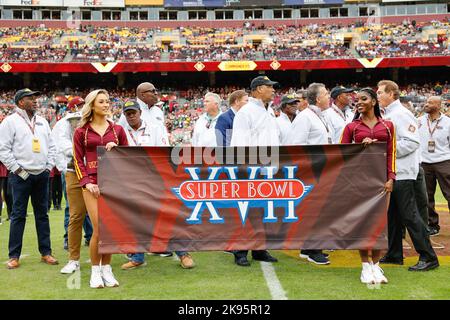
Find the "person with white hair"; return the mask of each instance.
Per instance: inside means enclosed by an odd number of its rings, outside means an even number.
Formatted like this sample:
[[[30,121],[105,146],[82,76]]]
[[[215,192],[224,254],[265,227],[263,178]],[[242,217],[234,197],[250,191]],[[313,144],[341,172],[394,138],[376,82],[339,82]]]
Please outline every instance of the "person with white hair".
[[[217,146],[216,137],[215,127],[218,119],[221,114],[222,113],[220,109],[221,99],[219,95],[214,93],[209,92],[205,94],[203,102],[204,106],[205,113],[201,115],[195,124],[192,137],[192,146],[214,147]]]

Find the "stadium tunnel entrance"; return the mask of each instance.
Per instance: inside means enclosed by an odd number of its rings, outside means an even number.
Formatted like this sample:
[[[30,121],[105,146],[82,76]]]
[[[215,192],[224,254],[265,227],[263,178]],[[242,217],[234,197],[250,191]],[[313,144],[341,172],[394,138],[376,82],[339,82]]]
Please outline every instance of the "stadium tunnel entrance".
[[[200,87],[205,88],[209,87],[216,88],[232,86],[248,88],[252,78],[262,75],[266,75],[271,79],[280,83],[283,88],[295,87],[297,88],[304,87],[313,82],[321,82],[330,87],[337,85],[375,86],[380,79],[391,79],[402,85],[415,84],[419,85],[432,82],[440,82],[445,83],[450,78],[449,67],[411,67],[407,68],[347,69],[305,70],[234,72],[207,72],[135,73],[100,73],[96,74],[78,73],[63,74],[59,73],[35,73],[1,74],[0,79],[0,89],[9,90],[26,87],[47,91],[53,91],[57,89],[64,91],[71,90],[80,90],[96,88],[117,88],[132,89],[142,82],[153,82],[158,89],[170,88],[175,89],[195,88]]]

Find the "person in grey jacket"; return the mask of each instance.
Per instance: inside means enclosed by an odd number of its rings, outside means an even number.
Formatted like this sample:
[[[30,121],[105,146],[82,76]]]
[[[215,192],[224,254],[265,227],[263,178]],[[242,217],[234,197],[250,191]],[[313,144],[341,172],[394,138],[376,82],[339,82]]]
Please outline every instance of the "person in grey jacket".
[[[16,106],[15,112],[4,120],[0,125],[0,160],[11,173],[9,177],[12,186],[13,198],[9,242],[9,260],[6,266],[10,269],[18,268],[27,213],[27,208],[30,197],[33,208],[36,225],[41,261],[54,266],[59,263],[52,255],[50,239],[50,230],[48,214],[48,188],[49,174],[55,164],[56,147],[51,136],[51,132],[48,122],[42,117],[36,114],[37,106],[36,96],[41,93],[28,89],[24,89],[17,91],[14,99]]]
[[[432,247],[426,225],[419,215],[414,188],[414,184],[419,172],[419,155],[420,139],[418,129],[418,124],[414,116],[410,111],[403,107],[399,100],[400,92],[398,85],[394,81],[384,80],[378,83],[377,97],[380,105],[385,111],[384,117],[394,123],[396,130],[396,150],[397,154],[396,165],[396,179],[390,201],[388,212],[388,251],[379,263],[403,264],[402,231],[404,225],[407,229],[415,249],[419,255],[419,260],[416,265],[409,267],[408,271],[425,271],[433,269],[439,266],[438,259]]]

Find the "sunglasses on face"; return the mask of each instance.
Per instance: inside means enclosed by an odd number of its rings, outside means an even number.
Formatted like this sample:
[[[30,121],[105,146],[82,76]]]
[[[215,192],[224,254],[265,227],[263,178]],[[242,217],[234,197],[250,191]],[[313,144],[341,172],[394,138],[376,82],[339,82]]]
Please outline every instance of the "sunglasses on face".
[[[144,93],[151,92],[151,93],[155,94],[159,91],[155,88],[151,89],[141,92]]]

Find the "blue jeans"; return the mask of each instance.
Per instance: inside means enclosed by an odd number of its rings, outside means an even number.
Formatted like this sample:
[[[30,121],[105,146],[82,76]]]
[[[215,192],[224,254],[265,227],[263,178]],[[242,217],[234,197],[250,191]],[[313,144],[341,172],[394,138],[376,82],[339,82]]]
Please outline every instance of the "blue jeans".
[[[62,186],[64,198],[66,202],[64,221],[64,227],[65,231],[64,235],[64,239],[68,239],[68,228],[70,215],[69,212],[69,201],[68,203],[66,188],[65,173],[62,173],[61,176],[62,182]],[[90,220],[89,215],[86,214],[85,221],[84,219],[83,226],[85,236],[84,236],[87,241],[90,241],[93,231],[92,224]]]
[[[30,197],[33,209],[37,234],[39,251],[42,256],[51,254],[50,230],[48,212],[48,195],[49,172],[45,171],[38,175],[31,175],[25,180],[18,176],[12,173],[8,176],[12,187],[13,199],[13,206],[11,216],[9,243],[9,258],[19,258],[21,254],[24,230],[26,221],[28,204]]]
[[[138,263],[144,263],[145,259],[144,258],[144,253],[136,253],[131,256],[131,261]],[[179,257],[181,257],[188,254],[188,252],[182,251],[175,251],[175,254]]]

